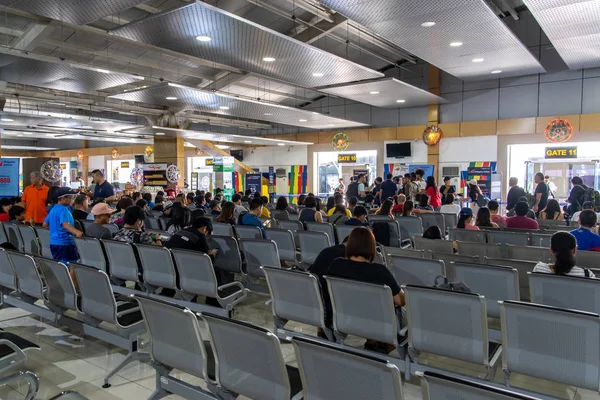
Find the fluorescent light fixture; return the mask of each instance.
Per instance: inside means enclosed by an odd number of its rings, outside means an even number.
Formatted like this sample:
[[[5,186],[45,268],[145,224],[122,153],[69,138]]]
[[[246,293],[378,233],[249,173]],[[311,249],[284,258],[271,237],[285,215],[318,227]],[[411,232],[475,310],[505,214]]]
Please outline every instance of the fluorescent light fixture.
[[[463,43],[461,42],[451,42],[450,45],[452,47],[459,47],[463,45]]]
[[[107,74],[111,72],[109,70],[97,68],[96,71],[99,72]]]
[[[166,97],[166,100],[177,100],[177,97],[169,96],[170,97]]]
[[[201,36],[197,36],[196,39],[197,40],[201,42],[208,42],[212,40],[212,38],[208,36],[200,35]]]
[[[274,115],[271,113],[265,113],[262,115],[269,116]]]
[[[224,110],[229,110],[229,107],[227,106],[220,106],[219,109]]]
[[[381,93],[378,91],[371,91],[370,93],[371,95],[375,95]]]
[[[227,145],[218,145],[220,144],[216,145],[217,148],[222,149],[228,149],[231,147]]]
[[[406,101],[407,100],[400,99],[395,101],[398,103],[405,103]]]
[[[23,132],[24,135],[32,135],[32,133],[30,132]]]
[[[11,150],[34,150],[41,151],[58,150],[58,148],[44,147],[29,146],[11,145],[2,145],[0,146],[4,149]]]
[[[91,126],[81,126],[82,129],[93,129],[93,127]]]
[[[305,119],[299,119],[299,122],[307,122],[307,120]]]
[[[436,25],[436,23],[431,21],[427,21],[429,22],[424,22],[420,25],[423,27],[431,27],[435,25]]]
[[[163,136],[166,134],[163,132],[156,132],[155,135],[158,136]]]
[[[317,115],[320,113],[316,112],[313,111],[312,114],[317,114]]]
[[[250,140],[245,140],[244,143],[252,143],[252,141]]]
[[[318,73],[313,73],[312,76],[315,77],[322,77],[325,75],[322,73],[320,73],[316,72]]]
[[[13,119],[5,118],[1,118],[0,121],[5,122],[14,122],[14,120]]]
[[[491,71],[491,74],[498,74],[502,73],[502,70],[495,70]]]
[[[285,146],[285,143],[278,143],[278,146]]]
[[[482,58],[476,58],[471,61],[474,63],[480,63],[484,61],[484,59]]]
[[[276,59],[273,57],[265,57],[264,56],[263,61],[268,62],[274,62]]]

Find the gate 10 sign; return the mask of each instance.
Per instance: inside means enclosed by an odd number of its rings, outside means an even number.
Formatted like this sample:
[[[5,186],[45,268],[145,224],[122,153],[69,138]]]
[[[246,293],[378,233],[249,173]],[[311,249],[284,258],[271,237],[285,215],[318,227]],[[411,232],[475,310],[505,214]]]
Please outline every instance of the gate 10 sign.
[[[357,155],[355,154],[338,154],[338,163],[356,163],[357,159]]]
[[[545,150],[545,159],[562,159],[577,158],[577,146],[570,146],[568,147],[547,147]]]

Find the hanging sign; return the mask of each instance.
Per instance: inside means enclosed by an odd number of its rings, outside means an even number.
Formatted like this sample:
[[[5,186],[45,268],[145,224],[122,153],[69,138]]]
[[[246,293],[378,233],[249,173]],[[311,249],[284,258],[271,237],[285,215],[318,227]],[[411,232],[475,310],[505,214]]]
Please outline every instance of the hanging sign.
[[[122,162],[120,163],[121,167],[122,168],[130,168],[130,163],[128,162]]]
[[[357,157],[356,153],[352,153],[354,154],[338,154],[337,159],[339,164],[340,163],[356,163],[357,161]]]
[[[251,190],[253,194],[256,191],[260,192],[262,183],[262,174],[260,173],[254,173],[252,174],[246,174],[246,190]]]
[[[562,159],[577,158],[577,146],[567,146],[565,147],[547,147],[545,150],[545,159]]]

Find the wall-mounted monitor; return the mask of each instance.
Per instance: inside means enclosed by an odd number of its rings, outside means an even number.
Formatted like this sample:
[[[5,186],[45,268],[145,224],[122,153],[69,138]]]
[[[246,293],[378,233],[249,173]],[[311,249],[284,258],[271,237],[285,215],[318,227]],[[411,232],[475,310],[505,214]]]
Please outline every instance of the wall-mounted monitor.
[[[386,143],[386,158],[402,158],[411,157],[412,153],[411,152],[411,148],[412,142],[403,142],[401,143]]]

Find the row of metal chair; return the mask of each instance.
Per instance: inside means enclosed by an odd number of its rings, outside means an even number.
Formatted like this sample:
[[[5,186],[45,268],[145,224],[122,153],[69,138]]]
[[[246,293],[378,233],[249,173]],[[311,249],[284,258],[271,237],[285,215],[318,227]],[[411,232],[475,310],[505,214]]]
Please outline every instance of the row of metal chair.
[[[452,228],[449,232],[449,239],[455,241],[462,241],[478,243],[503,244],[509,244],[521,246],[531,246],[550,247],[550,242],[551,234],[543,233],[535,231],[525,231],[489,230],[478,230],[480,231]]]

